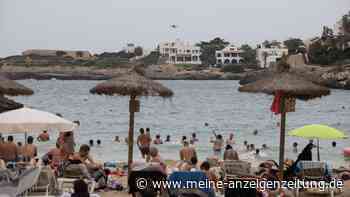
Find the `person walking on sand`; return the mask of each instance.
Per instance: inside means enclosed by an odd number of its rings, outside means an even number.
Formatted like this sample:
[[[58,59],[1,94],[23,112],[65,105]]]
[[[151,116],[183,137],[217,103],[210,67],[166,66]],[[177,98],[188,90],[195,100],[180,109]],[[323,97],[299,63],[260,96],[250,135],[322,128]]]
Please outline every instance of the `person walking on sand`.
[[[140,134],[137,138],[137,146],[138,146],[142,156],[142,158],[146,159],[148,162],[149,156],[148,158],[149,154],[150,144],[150,139],[149,135],[145,133],[143,128],[140,129]]]
[[[180,159],[181,161],[190,162],[190,161],[192,157],[197,157],[197,154],[195,149],[193,148],[195,147],[190,147],[188,141],[184,141],[183,143],[183,147],[180,151],[179,153],[180,155]]]

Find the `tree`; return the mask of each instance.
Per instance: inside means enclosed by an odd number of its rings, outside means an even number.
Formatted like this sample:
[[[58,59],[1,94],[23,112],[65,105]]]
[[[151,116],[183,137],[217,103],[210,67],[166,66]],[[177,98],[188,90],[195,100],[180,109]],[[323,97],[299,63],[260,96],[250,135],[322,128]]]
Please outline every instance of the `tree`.
[[[287,40],[286,40],[283,42],[284,44],[288,49],[288,53],[291,54],[295,54],[299,52],[300,46],[304,46],[304,44],[302,40],[298,38],[291,38]]]
[[[252,48],[252,47],[247,44],[244,44],[239,48],[244,51],[243,52],[241,55],[244,59],[243,61],[247,64],[251,64],[255,65],[257,64],[256,55],[256,50]]]
[[[142,56],[143,54],[143,48],[139,46],[134,49],[134,54],[137,56]]]
[[[216,50],[221,50],[226,47],[229,43],[223,39],[218,37],[217,37],[208,42],[204,41],[202,41],[196,45],[201,48],[201,54],[200,58],[203,63],[203,64],[212,65],[216,64],[216,59],[215,54]]]

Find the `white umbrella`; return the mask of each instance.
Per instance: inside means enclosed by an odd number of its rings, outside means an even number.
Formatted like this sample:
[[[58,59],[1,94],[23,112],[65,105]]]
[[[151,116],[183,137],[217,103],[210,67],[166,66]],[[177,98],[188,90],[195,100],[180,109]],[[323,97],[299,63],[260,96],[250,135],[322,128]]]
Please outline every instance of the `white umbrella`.
[[[48,130],[53,129],[57,130],[61,132],[69,131],[73,131],[77,126],[76,124],[70,121],[55,115],[51,113],[34,109],[25,107],[18,109],[9,111],[4,113],[0,113],[0,132],[7,133],[18,133],[37,132],[41,132],[44,130]]]

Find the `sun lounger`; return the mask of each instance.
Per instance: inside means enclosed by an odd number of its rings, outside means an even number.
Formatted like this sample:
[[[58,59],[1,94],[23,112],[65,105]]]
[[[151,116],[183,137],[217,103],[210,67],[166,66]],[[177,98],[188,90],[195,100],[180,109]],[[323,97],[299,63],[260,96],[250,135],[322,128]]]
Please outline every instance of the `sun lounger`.
[[[8,183],[0,185],[0,196],[16,197],[25,194],[27,194],[30,189],[35,185],[38,179],[40,172],[40,168],[35,168],[28,170],[18,177],[14,182],[15,183]]]
[[[239,176],[250,176],[252,175],[251,170],[251,164],[248,162],[237,160],[225,160],[223,164],[223,168],[225,176],[226,177],[231,178],[235,178]]]
[[[326,176],[330,176],[331,170],[329,170],[327,165],[325,162],[315,161],[299,161],[297,165],[297,174],[303,178],[305,179],[316,180],[323,180]]]

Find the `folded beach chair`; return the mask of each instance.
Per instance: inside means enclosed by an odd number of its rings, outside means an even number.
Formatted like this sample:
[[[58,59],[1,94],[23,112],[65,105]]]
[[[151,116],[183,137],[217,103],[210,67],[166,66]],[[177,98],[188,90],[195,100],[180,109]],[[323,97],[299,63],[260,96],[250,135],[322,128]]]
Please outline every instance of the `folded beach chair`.
[[[33,168],[26,171],[17,178],[17,179],[10,183],[1,184],[0,187],[0,196],[16,197],[19,196],[23,195],[27,195],[28,193],[33,187],[37,182],[40,172],[40,168]]]
[[[170,185],[169,192],[170,197],[190,196],[209,197],[214,197],[215,195],[214,188],[211,188],[211,185],[208,184],[204,187],[199,184],[202,184],[208,182],[208,178],[204,172],[200,171],[190,171],[192,172],[184,171],[176,171],[171,174],[168,178],[169,183],[173,183],[174,184]]]
[[[49,196],[50,194],[53,195],[59,193],[58,190],[59,189],[58,186],[57,180],[53,171],[49,166],[46,166],[42,168],[37,182],[33,188],[31,189],[30,196],[38,196],[37,194],[42,193],[46,194],[43,196]]]
[[[248,162],[237,160],[225,160],[223,164],[223,168],[225,176],[225,178],[236,178],[240,176],[248,176],[252,175],[251,170],[251,164]]]
[[[299,161],[296,166],[296,172],[301,178],[305,180],[316,181],[326,181],[328,176],[329,178],[331,175],[331,171],[332,171],[326,163],[321,161]],[[323,194],[329,194],[334,197],[334,190],[329,190],[331,191],[323,191]],[[299,195],[299,188],[297,188],[296,191],[296,196],[298,197]]]
[[[229,197],[233,196],[238,197],[253,197],[257,196],[257,188],[244,188],[244,185],[240,185],[239,182],[244,183],[244,181],[255,181],[260,178],[255,176],[254,176],[251,171],[251,164],[248,162],[243,161],[239,160],[225,160],[223,164],[224,176],[224,181],[229,182],[233,182],[231,183],[237,182],[237,187],[225,187],[224,192],[225,197]]]
[[[312,180],[324,180],[326,176],[330,176],[331,171],[329,170],[327,165],[325,162],[317,161],[299,161],[297,164],[297,169],[296,167],[297,174],[301,177],[305,179]]]

